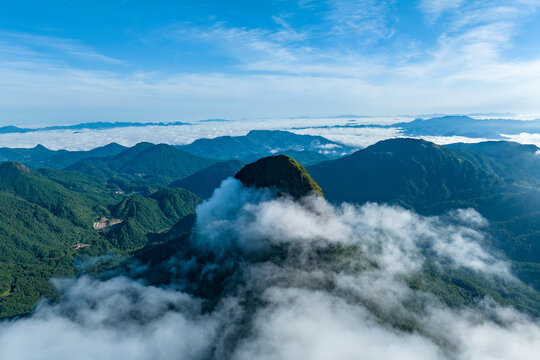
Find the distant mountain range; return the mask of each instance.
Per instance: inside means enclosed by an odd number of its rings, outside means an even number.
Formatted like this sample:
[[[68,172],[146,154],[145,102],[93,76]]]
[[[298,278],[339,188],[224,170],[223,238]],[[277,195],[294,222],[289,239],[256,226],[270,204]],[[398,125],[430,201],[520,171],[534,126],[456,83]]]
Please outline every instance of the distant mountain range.
[[[400,128],[404,136],[462,136],[476,138],[503,139],[502,134],[508,135],[523,133],[540,133],[540,119],[532,120],[521,120],[496,118],[479,120],[468,116],[440,116],[433,114],[431,118],[419,118],[409,122],[400,122],[388,125],[379,125],[375,124],[361,125],[350,123],[339,125],[313,126],[307,128]],[[266,154],[272,155],[271,151],[276,150],[281,151],[290,150],[313,151],[319,153],[321,149],[311,146],[299,146],[302,144],[306,145],[305,141],[298,142],[298,139],[291,139],[299,148],[292,148],[287,145],[282,135],[273,136],[269,130],[251,131],[247,136],[234,137],[226,136],[220,137],[211,145],[207,143],[207,139],[198,140],[194,143],[186,146],[186,151],[195,153],[202,152],[214,152],[218,157],[213,158],[224,160],[230,159],[218,151],[235,148],[239,160],[250,161],[256,160],[249,157],[251,153],[249,149],[250,142],[260,143],[260,136],[268,136]],[[67,130],[101,130],[130,127],[194,125],[196,123],[176,122],[90,122],[71,125],[63,125],[32,128],[26,128],[14,126],[6,126],[0,127],[0,134],[21,133],[28,133],[40,131]],[[231,121],[224,119],[199,120],[198,123],[204,123],[219,122],[223,123]],[[343,115],[333,118],[370,118],[365,116],[349,115]],[[272,144],[274,136],[284,148],[278,148],[275,142]],[[320,139],[324,144],[334,143],[326,139]],[[342,149],[346,152],[351,149]],[[482,114],[486,117],[490,114]]]
[[[419,119],[409,122],[401,122],[388,125],[379,125],[375,124],[365,125],[350,124],[321,126],[316,128],[396,128],[401,129],[403,135],[412,137],[421,136],[461,136],[475,138],[498,139],[504,139],[504,135],[518,134],[523,132],[530,133],[540,133],[540,119],[532,120],[492,119],[479,120],[466,116],[444,116],[426,119]]]
[[[110,144],[87,151],[73,151],[59,150],[57,151],[48,149],[41,145],[38,145],[33,148],[0,148],[0,161],[16,161],[21,162],[33,167],[42,167],[62,169],[84,159],[95,157],[104,157],[117,155],[128,148],[115,143]]]
[[[254,130],[243,136],[224,136],[211,139],[199,139],[190,144],[178,147],[183,150],[194,155],[222,160],[236,159],[248,162],[267,156],[282,154],[294,157],[301,163],[307,166],[315,163],[349,154],[356,149],[327,139],[321,136],[301,135],[286,131]]]
[[[425,120],[417,119],[411,122],[399,123],[393,124],[392,127],[397,127],[403,129],[404,135],[411,136],[462,136],[476,138],[501,139],[504,138],[501,134],[518,134],[523,132],[530,133],[540,133],[540,119],[527,121],[520,120],[494,119],[479,120],[464,116],[446,116],[444,117],[434,118]]]
[[[212,139],[200,139],[188,145],[175,146],[180,150],[199,157],[217,160],[225,160],[236,159],[246,162],[254,161],[264,156],[283,154],[293,157],[306,166],[345,155],[350,153],[356,149],[318,136],[300,135],[285,131],[271,131],[261,130],[251,132],[244,136],[230,137],[220,137]],[[0,161],[18,161],[32,167],[40,168],[44,167],[59,169],[63,169],[83,160],[93,158],[103,158],[118,155],[129,148],[115,143],[110,144],[87,151],[50,150],[40,144],[32,148],[0,148]],[[132,156],[145,146],[138,144],[134,150],[124,156]],[[162,145],[162,151],[167,146]]]
[[[84,130],[82,129],[101,130],[128,127],[162,126],[168,126],[191,125],[190,123],[178,122],[148,122],[144,123],[136,122],[92,122],[88,123],[84,123],[72,125],[64,125],[33,128],[22,128],[15,126],[8,126],[0,127],[0,134],[17,133],[25,133],[41,131],[64,130]]]

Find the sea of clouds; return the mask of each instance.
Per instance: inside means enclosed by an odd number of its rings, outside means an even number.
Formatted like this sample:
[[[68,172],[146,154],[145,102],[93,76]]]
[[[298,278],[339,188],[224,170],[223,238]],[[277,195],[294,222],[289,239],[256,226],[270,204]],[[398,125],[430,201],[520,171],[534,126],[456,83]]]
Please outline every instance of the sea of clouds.
[[[191,246],[212,255],[215,263],[208,265],[208,274],[224,263],[234,263],[234,270],[225,281],[225,289],[211,308],[204,306],[205,300],[190,294],[174,283],[159,287],[121,275],[104,280],[86,276],[75,279],[56,279],[55,283],[62,295],[57,301],[40,303],[30,316],[0,323],[0,359],[369,359],[537,359],[540,342],[540,323],[510,307],[502,307],[489,298],[479,300],[475,307],[452,309],[444,305],[434,296],[410,287],[407,282],[421,271],[428,261],[438,267],[467,270],[498,281],[517,281],[512,275],[507,264],[484,250],[486,220],[472,209],[458,210],[440,216],[425,217],[400,208],[374,204],[359,206],[347,204],[333,205],[318,197],[308,197],[298,201],[283,197],[277,198],[268,192],[246,188],[234,179],[226,179],[209,200],[199,206],[194,233],[190,240]],[[174,256],[167,264],[177,272],[192,260]]]
[[[381,117],[379,118],[335,118],[279,119],[220,121],[208,121],[194,122],[189,125],[129,127],[100,130],[87,129],[77,130],[54,130],[17,133],[0,134],[0,143],[3,147],[20,148],[30,148],[40,144],[50,149],[81,150],[88,150],[114,142],[127,146],[132,146],[143,141],[154,143],[165,143],[175,145],[188,144],[199,138],[214,138],[220,136],[240,136],[245,135],[252,130],[284,130],[302,134],[323,136],[333,141],[339,142],[349,146],[363,148],[382,140],[403,136],[398,128],[344,128],[338,126],[347,125],[360,125],[373,124],[386,125],[399,122],[412,121],[412,117]],[[442,145],[457,142],[480,142],[488,139],[462,137],[458,136],[422,137],[428,140]],[[530,138],[521,138],[526,142]],[[515,140],[520,141],[521,137]]]

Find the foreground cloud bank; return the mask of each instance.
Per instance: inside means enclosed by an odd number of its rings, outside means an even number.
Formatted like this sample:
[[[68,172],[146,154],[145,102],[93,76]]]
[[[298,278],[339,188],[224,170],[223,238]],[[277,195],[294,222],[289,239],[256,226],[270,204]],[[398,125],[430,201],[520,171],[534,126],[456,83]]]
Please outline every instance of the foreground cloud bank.
[[[399,208],[370,204],[359,207],[350,205],[333,206],[321,198],[305,198],[300,202],[274,197],[267,192],[245,188],[237,180],[227,179],[212,198],[198,208],[196,230],[190,241],[195,250],[212,255],[200,277],[207,277],[226,267],[223,288],[210,307],[206,299],[188,294],[180,281],[158,288],[120,275],[107,280],[84,278],[55,281],[63,295],[57,302],[40,304],[30,317],[0,324],[0,359],[107,359],[120,358],[143,359],[376,359],[535,359],[540,341],[540,323],[514,310],[502,307],[485,298],[474,308],[449,309],[432,295],[410,287],[409,283],[426,265],[471,271],[499,281],[514,281],[505,264],[482,250],[484,219],[473,210],[459,210],[441,217],[423,217]],[[180,278],[194,260],[178,257],[168,261],[166,266]]]

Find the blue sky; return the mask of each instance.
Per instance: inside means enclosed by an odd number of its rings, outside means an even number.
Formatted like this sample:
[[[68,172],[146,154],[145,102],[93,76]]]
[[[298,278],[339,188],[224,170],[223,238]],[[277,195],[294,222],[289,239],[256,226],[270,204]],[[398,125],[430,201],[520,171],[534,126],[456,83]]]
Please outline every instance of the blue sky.
[[[540,0],[496,1],[434,0],[404,1],[343,0],[171,1],[25,1],[3,0],[0,4],[0,124],[33,125],[74,123],[88,121],[170,121],[212,118],[244,118],[314,116],[345,114],[369,115],[485,112],[540,113],[540,14]]]

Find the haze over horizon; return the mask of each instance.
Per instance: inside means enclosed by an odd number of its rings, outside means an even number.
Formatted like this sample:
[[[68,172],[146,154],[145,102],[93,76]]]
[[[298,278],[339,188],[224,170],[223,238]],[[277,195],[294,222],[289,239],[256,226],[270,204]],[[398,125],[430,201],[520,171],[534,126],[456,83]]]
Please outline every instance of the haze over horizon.
[[[318,1],[237,1],[233,4],[214,0],[148,3],[125,1],[108,1],[56,3],[4,1],[0,8],[0,125],[37,126],[95,121],[190,121],[209,118],[275,118],[340,114],[371,115],[449,113],[453,114],[482,113],[539,114],[540,53],[536,38],[540,25],[537,0],[495,1],[434,0],[406,1],[340,0]]]

